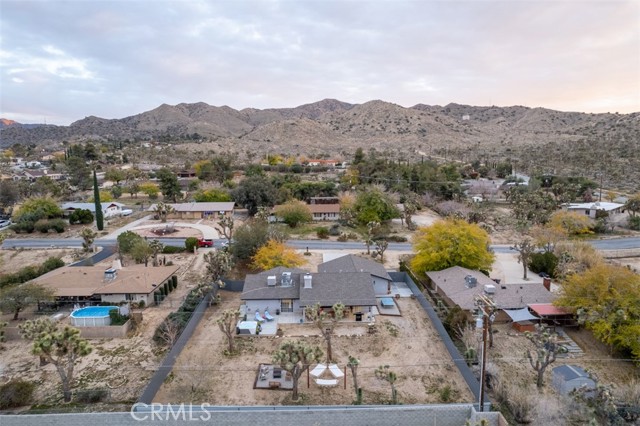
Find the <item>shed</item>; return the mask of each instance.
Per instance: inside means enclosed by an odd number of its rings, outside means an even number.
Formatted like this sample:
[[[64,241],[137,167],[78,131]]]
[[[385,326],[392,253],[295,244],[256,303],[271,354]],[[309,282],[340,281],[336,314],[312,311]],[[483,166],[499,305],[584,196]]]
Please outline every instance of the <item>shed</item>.
[[[552,385],[561,395],[566,395],[575,389],[585,386],[589,389],[595,389],[596,385],[593,379],[590,378],[588,373],[581,367],[574,365],[562,365],[552,369]]]

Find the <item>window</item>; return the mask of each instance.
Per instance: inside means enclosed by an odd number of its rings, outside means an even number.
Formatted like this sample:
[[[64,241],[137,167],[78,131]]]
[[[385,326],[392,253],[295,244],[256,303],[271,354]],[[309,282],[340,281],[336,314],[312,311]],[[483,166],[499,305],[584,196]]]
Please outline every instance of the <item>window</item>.
[[[127,301],[131,301],[135,300],[135,295],[129,294],[125,294],[125,298]]]
[[[281,302],[281,312],[293,312],[293,300],[291,299],[282,299]]]

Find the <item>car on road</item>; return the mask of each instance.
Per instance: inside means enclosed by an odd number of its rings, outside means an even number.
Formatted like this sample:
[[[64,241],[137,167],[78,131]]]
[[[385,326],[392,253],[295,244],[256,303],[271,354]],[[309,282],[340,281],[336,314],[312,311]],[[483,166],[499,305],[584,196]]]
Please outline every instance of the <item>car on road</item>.
[[[124,209],[122,210],[121,211],[121,215],[124,216],[128,216],[132,214],[133,212],[133,210],[131,209]]]
[[[209,239],[199,238],[198,241],[198,247],[213,247],[213,239]]]
[[[549,274],[545,272],[540,272],[538,275],[543,278],[551,278]]]
[[[9,218],[8,220],[0,220],[0,229],[2,229],[8,227],[12,224],[12,222]]]

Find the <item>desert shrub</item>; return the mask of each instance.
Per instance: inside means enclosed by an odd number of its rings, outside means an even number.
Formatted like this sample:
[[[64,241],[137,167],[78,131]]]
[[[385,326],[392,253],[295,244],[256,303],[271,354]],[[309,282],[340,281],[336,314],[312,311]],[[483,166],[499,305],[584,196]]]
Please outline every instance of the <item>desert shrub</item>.
[[[58,233],[62,233],[64,232],[66,227],[66,222],[62,219],[59,218],[55,219],[49,220],[49,229],[52,229]]]
[[[532,254],[531,259],[529,264],[529,268],[535,273],[544,272],[548,273],[550,276],[555,277],[556,270],[558,263],[558,258],[554,253],[550,252],[546,252],[542,253],[536,253]]]
[[[139,309],[143,309],[145,306],[145,302],[144,300],[140,300],[138,303],[138,307]]]
[[[20,221],[16,223],[11,226],[11,229],[17,233],[32,233],[35,229],[35,222],[27,220],[20,220]]]
[[[525,388],[512,384],[507,385],[507,390],[508,398],[507,405],[516,422],[521,423],[530,423],[532,420],[532,414],[535,407],[535,398],[532,397],[535,393],[533,389]]]
[[[466,313],[457,305],[450,309],[443,323],[449,334],[452,336],[460,330],[465,328],[468,322]]]
[[[640,231],[640,216],[632,216],[634,217],[629,217],[628,221],[628,225],[631,230],[633,230]]]
[[[334,236],[339,236],[340,234],[340,228],[338,224],[335,224],[331,226],[329,230],[329,235]]]
[[[76,402],[84,403],[88,403],[88,404],[101,402],[107,400],[109,397],[109,391],[105,389],[84,389],[76,391],[75,398]]]
[[[57,257],[50,257],[41,265],[40,270],[41,274],[43,274],[49,272],[53,270],[61,267],[65,265],[64,261]]]
[[[345,242],[348,241],[348,237],[347,234],[343,233],[338,236],[337,241],[341,242]]]
[[[329,229],[328,229],[325,227],[317,227],[316,230],[317,237],[321,239],[327,239],[329,236]]]
[[[77,209],[72,212],[69,216],[69,224],[90,224],[93,222],[94,218],[93,214],[90,210],[86,209]]]
[[[189,237],[185,239],[185,247],[187,252],[193,252],[195,247],[197,247],[198,243],[198,239],[194,237]]]
[[[129,317],[120,314],[118,309],[113,309],[109,311],[109,315],[111,320],[111,325],[116,326],[122,325],[126,323],[128,321]]]
[[[388,235],[385,239],[389,242],[399,242],[397,243],[407,242],[407,238],[403,236],[395,235]]]
[[[179,253],[185,251],[185,249],[184,247],[180,247],[167,245],[163,247],[162,253],[165,254],[172,254]]]
[[[28,405],[31,403],[33,393],[36,387],[35,383],[25,381],[17,379],[0,386],[0,409],[4,409],[18,407]]]
[[[50,230],[50,225],[49,220],[43,219],[37,221],[34,225],[35,230],[42,233],[46,233]]]

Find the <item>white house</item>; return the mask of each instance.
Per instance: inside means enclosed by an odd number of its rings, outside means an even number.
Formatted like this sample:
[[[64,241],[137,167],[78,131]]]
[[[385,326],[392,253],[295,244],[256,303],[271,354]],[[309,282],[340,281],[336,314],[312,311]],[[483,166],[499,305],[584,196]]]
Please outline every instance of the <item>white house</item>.
[[[608,213],[610,217],[613,216],[624,213],[624,205],[622,204],[610,202],[594,202],[590,203],[568,203],[563,206],[564,210],[586,215],[595,220],[599,211]]]
[[[101,205],[104,218],[114,217],[117,216],[122,215],[124,206],[124,204],[116,202],[105,202],[100,204]],[[95,203],[84,203],[66,202],[61,205],[61,209],[63,210],[65,216],[67,216],[75,210],[82,209],[91,211],[95,216]]]

